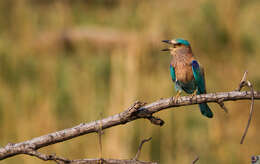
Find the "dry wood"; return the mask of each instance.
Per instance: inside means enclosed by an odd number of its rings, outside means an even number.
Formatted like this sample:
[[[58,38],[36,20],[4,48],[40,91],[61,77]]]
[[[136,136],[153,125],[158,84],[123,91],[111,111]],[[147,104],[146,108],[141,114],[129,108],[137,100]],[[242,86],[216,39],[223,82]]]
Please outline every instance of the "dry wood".
[[[251,100],[253,95],[254,99],[260,99],[260,92],[242,91],[233,91],[229,92],[225,92],[211,93],[194,96],[185,96],[181,97],[175,102],[173,97],[161,99],[152,103],[146,105],[144,103],[137,101],[130,107],[126,110],[120,113],[100,120],[87,123],[82,123],[74,127],[51,133],[43,136],[37,137],[27,141],[13,144],[14,143],[9,143],[4,147],[0,148],[0,160],[1,160],[20,154],[25,154],[32,155],[36,154],[37,150],[43,147],[68,140],[85,134],[96,132],[99,133],[100,129],[104,130],[111,127],[127,123],[140,118],[148,119],[154,124],[159,125],[163,125],[163,121],[159,118],[154,117],[153,114],[162,110],[170,108],[183,106],[196,104],[208,102],[212,102],[219,103],[219,99],[222,102],[228,101],[245,100]],[[96,161],[101,159],[93,159]],[[85,161],[88,159],[82,159]],[[108,158],[103,160],[109,160]]]

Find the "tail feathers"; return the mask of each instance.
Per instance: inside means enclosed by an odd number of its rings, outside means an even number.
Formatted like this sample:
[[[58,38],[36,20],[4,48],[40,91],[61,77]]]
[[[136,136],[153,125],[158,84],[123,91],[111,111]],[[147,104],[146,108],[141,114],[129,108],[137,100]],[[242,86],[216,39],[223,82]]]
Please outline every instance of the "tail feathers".
[[[213,113],[209,107],[206,103],[201,103],[203,104],[199,104],[200,110],[202,114],[203,115],[209,118],[212,118],[213,117]]]

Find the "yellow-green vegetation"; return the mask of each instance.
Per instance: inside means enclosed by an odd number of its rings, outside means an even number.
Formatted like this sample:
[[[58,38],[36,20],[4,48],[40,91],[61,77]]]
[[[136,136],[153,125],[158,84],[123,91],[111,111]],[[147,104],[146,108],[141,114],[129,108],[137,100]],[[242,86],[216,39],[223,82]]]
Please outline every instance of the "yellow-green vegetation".
[[[136,100],[151,102],[163,97],[169,97],[176,94],[170,76],[169,66],[170,56],[159,51],[166,46],[160,41],[164,39],[183,38],[189,40],[192,46],[194,53],[205,68],[207,87],[208,92],[226,91],[235,90],[245,70],[249,71],[249,78],[256,89],[260,90],[260,74],[259,70],[260,52],[260,0],[232,0],[228,1],[224,0],[213,1],[209,0],[192,1],[184,0],[147,1],[143,0],[109,0],[105,1],[99,0],[92,1],[88,0],[54,0],[1,0],[0,5],[0,145],[3,146],[10,142],[15,143],[76,125],[82,122],[87,122],[109,116],[124,110]],[[162,128],[152,125],[146,120],[140,120],[121,126],[115,127],[105,130],[103,137],[103,158],[133,158],[140,142],[144,138],[153,137],[152,141],[145,144],[140,158],[144,160],[157,161],[161,163],[190,163],[198,155],[200,164],[214,164],[233,163],[240,164],[249,163],[251,156],[260,153],[260,142],[258,138],[260,134],[259,103],[255,104],[255,112],[249,132],[243,145],[238,144],[248,119],[249,107],[249,100],[225,103],[230,112],[227,116],[218,105],[209,104],[214,113],[214,119],[208,119],[202,116],[197,105],[163,111],[157,114],[167,122]],[[41,149],[41,152],[52,153],[72,159],[77,158],[91,158],[98,157],[98,139],[97,134],[91,134]],[[6,164],[17,163],[23,164],[38,163],[48,163],[32,157],[20,155],[1,162]]]

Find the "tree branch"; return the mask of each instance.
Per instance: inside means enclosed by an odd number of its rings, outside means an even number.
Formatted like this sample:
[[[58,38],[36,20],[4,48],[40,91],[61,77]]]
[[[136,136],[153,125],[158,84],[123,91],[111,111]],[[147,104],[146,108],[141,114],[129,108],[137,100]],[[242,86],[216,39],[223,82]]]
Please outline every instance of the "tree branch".
[[[36,157],[42,160],[47,161],[54,161],[58,164],[159,164],[156,162],[148,162],[140,161],[136,159],[105,159],[101,158],[85,159],[78,159],[72,160],[66,159],[62,157],[58,157],[54,154],[50,155],[43,154],[37,151],[31,150],[33,151],[26,152],[25,154]]]
[[[82,123],[74,127],[51,133],[43,136],[37,137],[27,141],[14,144],[10,143],[4,147],[0,148],[0,160],[20,154],[25,154],[29,151],[35,150],[35,151],[43,147],[68,140],[82,135],[90,133],[97,132],[102,128],[102,130],[115,126],[127,123],[140,118],[149,119],[153,124],[160,125],[164,124],[162,120],[153,116],[153,114],[162,110],[174,107],[184,106],[202,103],[209,102],[213,102],[218,103],[221,98],[222,102],[226,101],[247,100],[252,99],[252,94],[255,100],[260,98],[260,92],[242,91],[244,92],[236,91],[232,91],[230,92],[222,92],[205,94],[193,96],[184,96],[179,98],[177,102],[174,101],[174,98],[165,98],[154,102],[147,105],[144,103],[137,101],[130,107],[126,110],[120,113],[100,120],[87,123]]]
[[[246,135],[251,122],[252,117],[254,108],[253,109],[254,105],[254,93],[253,95],[254,91],[253,86],[250,82],[251,81],[246,80],[248,72],[246,70],[241,81],[238,87],[237,91],[241,91],[242,88],[246,86],[249,88],[250,88],[251,92],[251,103],[249,117],[248,122],[246,126],[245,130],[241,139],[240,144],[243,144],[244,140]]]
[[[138,160],[139,157],[141,152],[142,147],[144,143],[149,141],[153,138],[151,136],[150,138],[142,140],[142,141],[139,146],[138,149],[138,150],[134,158],[134,160]]]
[[[192,162],[192,164],[195,164],[199,159],[198,155]]]
[[[150,141],[152,139],[150,136],[150,138],[142,140],[142,141],[139,146],[138,150],[134,158],[132,159],[105,159],[101,158],[87,159],[79,159],[71,160],[61,157],[59,157],[54,154],[47,155],[39,152],[35,150],[31,150],[29,149],[25,150],[24,154],[25,154],[36,157],[44,161],[53,161],[57,163],[58,164],[159,164],[155,162],[149,162],[139,161],[138,159],[140,155],[142,147],[142,145],[146,142]]]

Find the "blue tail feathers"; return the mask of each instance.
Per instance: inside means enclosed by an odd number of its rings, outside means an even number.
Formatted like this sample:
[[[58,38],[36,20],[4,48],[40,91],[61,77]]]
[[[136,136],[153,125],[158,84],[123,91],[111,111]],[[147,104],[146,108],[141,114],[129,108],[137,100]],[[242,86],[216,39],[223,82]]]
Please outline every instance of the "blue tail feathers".
[[[202,114],[203,115],[209,118],[212,118],[213,117],[213,113],[209,107],[206,103],[201,103],[203,104],[199,104],[200,110]]]

